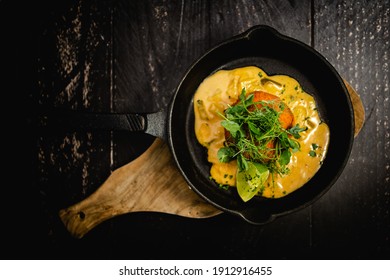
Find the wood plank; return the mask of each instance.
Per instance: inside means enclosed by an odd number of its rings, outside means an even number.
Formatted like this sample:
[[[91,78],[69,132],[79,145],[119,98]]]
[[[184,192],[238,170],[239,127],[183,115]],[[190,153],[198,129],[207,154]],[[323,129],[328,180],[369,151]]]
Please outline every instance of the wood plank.
[[[111,36],[111,10],[109,2],[91,2],[78,1],[70,3],[41,7],[44,11],[40,20],[41,24],[38,33],[39,50],[37,54],[38,72],[36,77],[38,85],[37,91],[32,97],[38,111],[40,106],[51,108],[62,108],[71,110],[100,111],[110,112],[112,99],[111,88],[111,51],[112,47]],[[58,211],[62,208],[82,199],[94,191],[109,175],[112,167],[111,132],[70,132],[59,133],[52,131],[45,131],[36,135],[35,143],[36,147],[35,166],[36,184],[40,194],[40,204],[44,210],[46,239],[55,246],[65,241],[61,239],[61,233],[64,229],[59,222]],[[47,246],[49,253],[52,248]]]
[[[390,198],[388,190],[390,174],[389,163],[390,146],[389,125],[388,121],[390,112],[389,100],[389,70],[387,66],[389,62],[389,12],[390,6],[388,1],[363,2],[359,1],[346,2],[340,1],[315,2],[314,10],[315,26],[315,37],[314,45],[335,67],[358,92],[365,107],[366,115],[365,125],[355,141],[350,159],[341,177],[327,195],[313,206],[313,244],[318,256],[330,252],[330,257],[353,258],[379,258],[387,256],[390,250],[390,245],[388,237],[390,230],[390,217],[389,210]]]
[[[116,1],[113,8],[114,74],[114,111],[119,112],[153,112],[166,108],[176,88],[187,69],[206,51],[222,41],[247,30],[251,25],[266,24],[274,27],[286,34],[310,44],[310,1],[304,1],[297,5],[288,1],[272,1],[268,3],[259,1],[224,1],[223,3],[204,1],[177,1],[168,3],[141,1]],[[279,17],[283,13],[285,17]]]
[[[38,92],[37,103],[52,108],[60,107],[69,109],[99,111],[109,111],[111,102],[110,89],[110,65],[111,55],[108,46],[110,46],[110,27],[109,23],[110,13],[102,14],[107,6],[86,6],[79,3],[75,5],[70,4],[61,6],[51,11],[50,16],[47,20],[47,26],[42,30],[41,47],[38,57],[39,62],[38,69]],[[77,148],[85,144],[86,150],[97,151],[105,151],[107,158],[110,153],[110,134],[100,135],[100,147],[92,145],[94,137],[93,133],[83,133],[60,136],[58,144],[42,139],[38,143],[40,149],[50,151],[59,147],[57,154],[64,153],[63,164],[69,165],[66,169],[72,170],[73,162],[72,157],[79,157]],[[75,148],[67,150],[62,147],[72,142]],[[95,14],[96,9],[101,11]],[[95,168],[99,168],[98,164]]]
[[[113,51],[114,59],[114,110],[117,112],[154,112],[164,108],[168,103],[173,90],[166,87],[166,83],[172,75],[176,72],[172,64],[172,55],[175,51],[175,43],[174,45],[176,26],[175,17],[171,17],[171,13],[180,13],[180,7],[177,6],[177,2],[164,4],[158,2],[154,3],[146,1],[115,1],[113,9],[113,35],[114,47]]]
[[[7,178],[17,178],[12,195],[6,196],[12,202],[19,195],[20,211],[7,204],[6,231],[10,232],[4,240],[11,244],[11,250],[1,250],[4,256],[24,257],[105,259],[110,258],[138,259],[162,258],[193,258],[196,251],[212,259],[323,258],[329,251],[334,258],[347,257],[374,258],[389,254],[389,146],[389,95],[388,82],[389,3],[383,0],[372,3],[365,1],[268,1],[201,1],[121,1],[78,1],[70,3],[31,3],[21,9],[16,2],[12,4],[1,2],[7,13],[18,19],[24,28],[17,28],[2,18],[2,29],[10,27],[4,35],[10,46],[17,46],[11,57],[15,58],[12,70],[18,78],[11,88],[17,102],[13,104],[14,108],[21,108],[21,100],[28,99],[26,108],[32,108],[31,104],[55,105],[66,108],[102,111],[147,111],[165,108],[178,83],[188,67],[209,48],[230,36],[235,35],[256,24],[267,24],[314,47],[322,53],[360,94],[367,113],[366,122],[355,143],[346,169],[331,191],[309,208],[279,219],[263,227],[253,226],[236,217],[226,214],[203,220],[187,219],[171,215],[145,212],[119,216],[99,225],[81,240],[72,239],[56,215],[59,209],[70,205],[85,197],[98,187],[114,168],[125,165],[146,149],[153,139],[145,135],[84,133],[25,135],[19,132],[25,145],[17,145],[6,160],[15,158],[13,166],[34,169],[22,174],[27,184],[23,185],[14,173],[6,174]]]
[[[310,27],[311,13],[310,0],[297,3],[287,1],[225,1],[221,4],[214,1],[193,1],[171,4],[120,1],[114,9],[114,42],[115,77],[114,109],[119,111],[134,110],[148,111],[148,105],[155,110],[166,106],[175,88],[188,67],[207,50],[220,42],[244,31],[251,26],[259,24],[268,24],[278,29],[281,33],[292,36],[309,44],[311,39]],[[310,237],[311,216],[310,207],[288,217],[281,218],[269,225],[261,227],[246,224],[237,217],[225,216],[201,222],[187,221],[162,214],[144,213],[127,215],[113,219],[113,230],[118,241],[132,247],[135,255],[145,256],[145,252],[136,244],[143,244],[148,248],[153,245],[144,244],[150,230],[154,232],[161,244],[166,243],[179,254],[190,255],[183,252],[179,245],[174,244],[169,231],[163,225],[167,223],[178,228],[185,226],[189,230],[184,233],[180,230],[175,235],[178,243],[182,242],[183,246],[193,248],[184,239],[184,234],[200,247],[209,246],[206,250],[210,256],[219,257],[231,256],[266,257],[290,257],[307,254],[311,248]],[[125,164],[124,153],[130,159],[129,148],[134,146],[136,141],[130,136],[121,146],[116,148],[114,162]],[[211,236],[203,234],[211,227],[217,229],[220,234]],[[137,242],[120,238],[130,234]],[[151,105],[149,98],[153,98],[163,102]],[[199,244],[198,235],[206,241],[204,245]],[[129,221],[129,225],[120,224],[119,222]],[[156,90],[151,88],[157,83]],[[106,227],[103,222],[99,227]],[[127,149],[124,143],[128,143]],[[154,252],[158,256],[160,252]]]
[[[109,6],[106,4],[101,7],[77,3],[75,4],[65,4],[54,7],[50,7],[45,16],[39,40],[38,67],[38,85],[39,95],[35,97],[40,105],[54,106],[72,109],[88,109],[96,111],[106,111],[111,101],[110,92],[110,67],[111,54],[110,49],[111,44],[110,31],[110,21]]]

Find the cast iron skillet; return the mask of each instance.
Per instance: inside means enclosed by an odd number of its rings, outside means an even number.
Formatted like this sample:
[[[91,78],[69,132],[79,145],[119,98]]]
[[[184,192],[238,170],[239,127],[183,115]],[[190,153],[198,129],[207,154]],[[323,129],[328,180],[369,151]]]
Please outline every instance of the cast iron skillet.
[[[346,88],[340,76],[331,64],[319,53],[309,46],[292,38],[283,35],[268,26],[256,26],[220,44],[208,51],[192,65],[182,79],[174,95],[168,111],[167,128],[167,139],[175,161],[179,169],[190,186],[201,197],[221,210],[240,216],[247,221],[254,224],[263,224],[272,220],[276,217],[301,209],[311,204],[323,195],[338,179],[346,164],[353,144],[354,126],[352,105]],[[257,197],[245,203],[240,199],[235,188],[226,191],[221,189],[209,179],[211,166],[207,161],[207,150],[196,141],[194,129],[193,95],[200,84],[206,77],[220,69],[230,69],[250,65],[259,66],[269,75],[280,74],[288,75],[296,79],[300,83],[304,90],[314,96],[321,118],[330,126],[330,142],[327,155],[321,167],[312,179],[301,188],[282,198],[272,199]]]
[[[345,167],[353,144],[354,128],[354,119],[352,106],[347,89],[338,73],[324,57],[308,45],[281,34],[271,27],[259,25],[218,45],[207,52],[194,63],[185,74],[175,91],[167,112],[144,115],[140,114],[89,114],[73,112],[60,112],[55,110],[56,117],[48,117],[42,116],[39,120],[40,126],[47,127],[81,129],[90,128],[133,131],[142,131],[164,139],[168,142],[171,151],[178,168],[191,188],[201,197],[219,209],[240,216],[247,221],[254,224],[264,224],[279,216],[304,208],[320,198],[336,181]],[[197,142],[194,130],[193,96],[200,83],[208,76],[221,69],[229,69],[251,65],[261,67],[268,75],[281,74],[288,75],[296,79],[307,93],[314,95],[321,118],[330,126],[330,142],[327,155],[321,167],[312,179],[301,188],[282,198],[272,199],[256,197],[245,203],[239,197],[236,189],[222,190],[209,179],[211,166],[207,161],[207,150]]]

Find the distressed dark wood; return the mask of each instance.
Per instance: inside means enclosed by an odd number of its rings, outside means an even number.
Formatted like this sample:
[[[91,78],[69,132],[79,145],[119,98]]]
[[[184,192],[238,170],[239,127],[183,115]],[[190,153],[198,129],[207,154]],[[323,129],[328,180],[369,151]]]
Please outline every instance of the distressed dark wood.
[[[7,129],[11,147],[6,152],[9,165],[4,174],[15,183],[2,185],[11,192],[5,196],[3,239],[12,249],[2,250],[1,258],[137,259],[192,258],[199,255],[209,259],[253,258],[260,259],[343,258],[360,259],[390,258],[390,230],[389,215],[390,195],[389,79],[389,2],[385,0],[373,1],[228,1],[80,1],[57,3],[0,1],[2,39],[7,37],[4,52],[13,79],[2,90],[2,96],[9,97],[12,107],[21,111],[22,120],[13,122]],[[226,214],[200,220],[159,213],[145,212],[122,215],[106,221],[95,228],[80,240],[72,238],[58,217],[59,210],[85,198],[99,187],[113,170],[133,160],[150,146],[154,139],[146,135],[132,135],[116,132],[40,132],[34,129],[32,121],[39,105],[94,111],[133,112],[162,110],[167,106],[176,86],[190,65],[208,49],[224,39],[237,34],[256,24],[267,24],[286,34],[311,45],[323,54],[358,92],[363,102],[366,114],[365,124],[355,142],[349,162],[341,177],[330,191],[312,206],[276,220],[269,225],[257,227]],[[17,18],[21,27],[11,23]]]
[[[339,72],[358,92],[365,107],[366,117],[364,126],[354,144],[353,150],[347,166],[341,177],[327,195],[312,207],[313,211],[313,248],[319,252],[333,252],[331,256],[338,257],[374,258],[381,256],[390,257],[390,212],[390,138],[389,134],[390,128],[388,120],[390,112],[389,97],[389,45],[390,37],[389,32],[390,6],[388,1],[355,1],[351,2],[335,1],[324,1],[315,4],[314,45],[335,67]]]

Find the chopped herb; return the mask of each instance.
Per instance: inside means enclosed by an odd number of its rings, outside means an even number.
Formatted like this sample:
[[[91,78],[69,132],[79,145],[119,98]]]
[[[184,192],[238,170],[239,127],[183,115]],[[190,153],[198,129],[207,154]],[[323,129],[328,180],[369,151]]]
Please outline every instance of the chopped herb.
[[[318,154],[314,151],[316,150],[320,147],[315,143],[312,143],[311,146],[312,149],[310,150],[309,155],[312,157],[316,157],[317,155]]]
[[[280,94],[284,94],[284,93],[286,89],[284,84],[283,87],[280,93]]]
[[[219,186],[218,184],[219,188],[226,190],[229,189],[229,185],[223,184],[219,184]]]

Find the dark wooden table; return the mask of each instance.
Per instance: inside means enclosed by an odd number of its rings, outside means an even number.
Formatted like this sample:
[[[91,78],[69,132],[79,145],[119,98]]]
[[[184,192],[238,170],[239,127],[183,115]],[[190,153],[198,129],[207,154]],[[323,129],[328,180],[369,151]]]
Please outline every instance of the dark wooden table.
[[[4,208],[1,226],[2,240],[9,249],[1,249],[2,259],[190,259],[194,258],[217,259],[388,259],[390,255],[390,151],[389,33],[390,5],[389,0],[367,1],[296,1],[292,0],[260,1],[79,1],[28,1],[0,1],[2,47],[3,67],[6,71],[1,91],[4,114],[3,138],[7,141],[2,158],[7,167],[2,170],[2,204]],[[130,134],[116,131],[44,132],[37,130],[33,121],[38,106],[44,106],[96,112],[148,112],[160,110],[167,106],[175,89],[188,67],[207,50],[220,42],[257,24],[265,24],[310,45],[320,52],[358,92],[364,105],[366,116],[364,127],[356,139],[346,168],[332,189],[311,206],[262,226],[251,225],[234,216],[222,214],[212,218],[197,220],[159,213],[132,213],[113,218],[99,225],[81,239],[72,238],[57,216],[59,210],[85,198],[98,188],[113,170],[135,159],[152,143],[153,137],[143,134]]]

